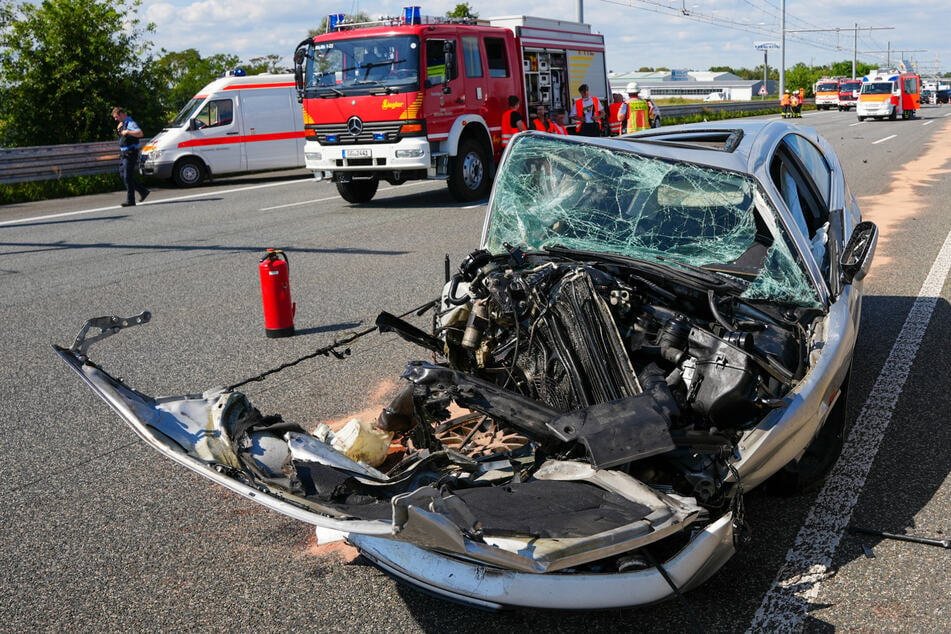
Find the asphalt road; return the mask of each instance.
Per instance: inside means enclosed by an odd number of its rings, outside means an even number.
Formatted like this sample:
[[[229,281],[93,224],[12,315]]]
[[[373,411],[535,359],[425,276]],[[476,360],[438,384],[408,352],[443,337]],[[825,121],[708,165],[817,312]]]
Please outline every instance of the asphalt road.
[[[778,499],[755,490],[746,500],[754,540],[703,586],[678,601],[637,609],[582,614],[532,610],[489,613],[456,606],[399,585],[346,548],[317,547],[310,528],[258,507],[165,460],[146,446],[60,362],[49,344],[70,344],[87,317],[152,311],[154,320],[94,345],[91,358],[135,387],[151,395],[191,393],[250,377],[371,323],[380,308],[399,313],[439,295],[447,253],[454,267],[477,244],[485,205],[456,205],[438,182],[383,188],[371,204],[352,207],[339,199],[334,188],[300,171],[226,180],[192,191],[156,187],[147,204],[121,209],[122,193],[0,208],[0,303],[6,354],[0,377],[0,475],[7,491],[0,515],[0,624],[8,631],[221,631],[410,632],[560,631],[730,632],[759,631],[946,631],[951,620],[951,550],[842,532],[813,539],[801,528],[827,511],[821,500],[833,499],[854,526],[946,539],[951,531],[951,361],[949,290],[939,256],[950,230],[951,107],[924,107],[919,120],[857,123],[854,113],[808,113],[798,124],[814,126],[837,148],[855,196],[883,231],[875,264],[866,282],[862,329],[853,367],[849,409],[856,428],[874,430],[862,439],[868,477],[847,479],[853,488]],[[352,358],[342,362],[322,357],[293,367],[244,389],[258,409],[307,425],[384,405],[406,360],[420,353],[391,337],[374,334],[353,345]],[[283,248],[289,255],[298,334],[285,340],[264,337],[257,263],[267,247]],[[804,581],[783,563],[817,542],[830,557],[827,574]],[[792,600],[782,590],[792,583],[806,590],[808,612],[783,622]]]

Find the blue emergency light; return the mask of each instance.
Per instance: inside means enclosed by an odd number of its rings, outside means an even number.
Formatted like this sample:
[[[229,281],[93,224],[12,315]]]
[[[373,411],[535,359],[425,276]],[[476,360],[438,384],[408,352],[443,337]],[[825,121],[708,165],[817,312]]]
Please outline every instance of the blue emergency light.
[[[419,6],[408,6],[403,8],[403,23],[410,25],[417,25],[421,24],[421,12]]]
[[[328,32],[332,32],[336,30],[337,26],[343,23],[345,19],[345,14],[341,13],[334,13],[328,15]]]

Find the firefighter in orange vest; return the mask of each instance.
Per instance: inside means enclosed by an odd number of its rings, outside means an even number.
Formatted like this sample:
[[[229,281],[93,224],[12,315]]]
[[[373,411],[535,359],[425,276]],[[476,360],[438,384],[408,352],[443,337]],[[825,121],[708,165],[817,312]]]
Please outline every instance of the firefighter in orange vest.
[[[609,124],[610,136],[617,136],[624,133],[626,120],[621,119],[620,114],[625,104],[622,96],[617,93],[613,93],[612,98],[612,102],[609,107]]]
[[[601,135],[600,121],[602,117],[600,101],[597,97],[589,96],[588,84],[582,84],[579,88],[580,97],[575,102],[575,106],[573,118],[576,120],[576,133],[585,136],[592,136],[596,137]]]
[[[801,118],[801,101],[799,89],[791,93],[790,100],[790,105],[792,112],[791,116],[794,118]]]
[[[627,104],[627,115],[626,132],[629,133],[651,128],[649,112],[650,108],[646,100],[639,98],[639,88],[636,82],[630,82],[627,86],[626,90],[629,97]]]
[[[782,96],[780,100],[780,104],[782,108],[782,118],[790,118],[791,95],[789,90],[787,89]]]
[[[565,110],[560,108],[554,111],[553,117],[550,121],[550,126],[548,131],[553,134],[566,135],[568,134],[567,128],[565,122]]]
[[[547,115],[545,106],[539,104],[536,108],[536,116],[533,120],[533,129],[546,132],[550,131],[550,124],[551,122]]]
[[[519,97],[515,95],[511,95],[508,99],[509,109],[503,112],[501,122],[501,141],[503,148],[507,146],[514,135],[527,129],[523,118],[518,107],[520,101]]]

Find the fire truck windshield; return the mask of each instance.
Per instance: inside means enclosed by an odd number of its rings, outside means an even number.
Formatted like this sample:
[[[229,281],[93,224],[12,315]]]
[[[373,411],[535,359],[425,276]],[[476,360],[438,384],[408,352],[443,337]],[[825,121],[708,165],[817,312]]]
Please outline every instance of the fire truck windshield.
[[[891,94],[894,87],[892,82],[869,82],[862,85],[861,94]]]
[[[414,36],[383,36],[376,36],[319,41],[309,47],[304,58],[304,98],[328,98],[366,94],[411,92],[419,89],[419,39]]]

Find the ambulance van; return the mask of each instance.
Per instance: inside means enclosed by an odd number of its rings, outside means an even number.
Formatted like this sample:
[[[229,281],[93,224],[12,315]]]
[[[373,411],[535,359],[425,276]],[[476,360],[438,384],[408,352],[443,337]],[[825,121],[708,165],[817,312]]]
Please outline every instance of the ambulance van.
[[[265,74],[244,76],[239,73],[220,78],[210,83],[191,99],[168,126],[145,145],[141,153],[140,165],[143,176],[171,180],[180,187],[191,187],[215,176],[304,166],[304,126],[293,74]]]

